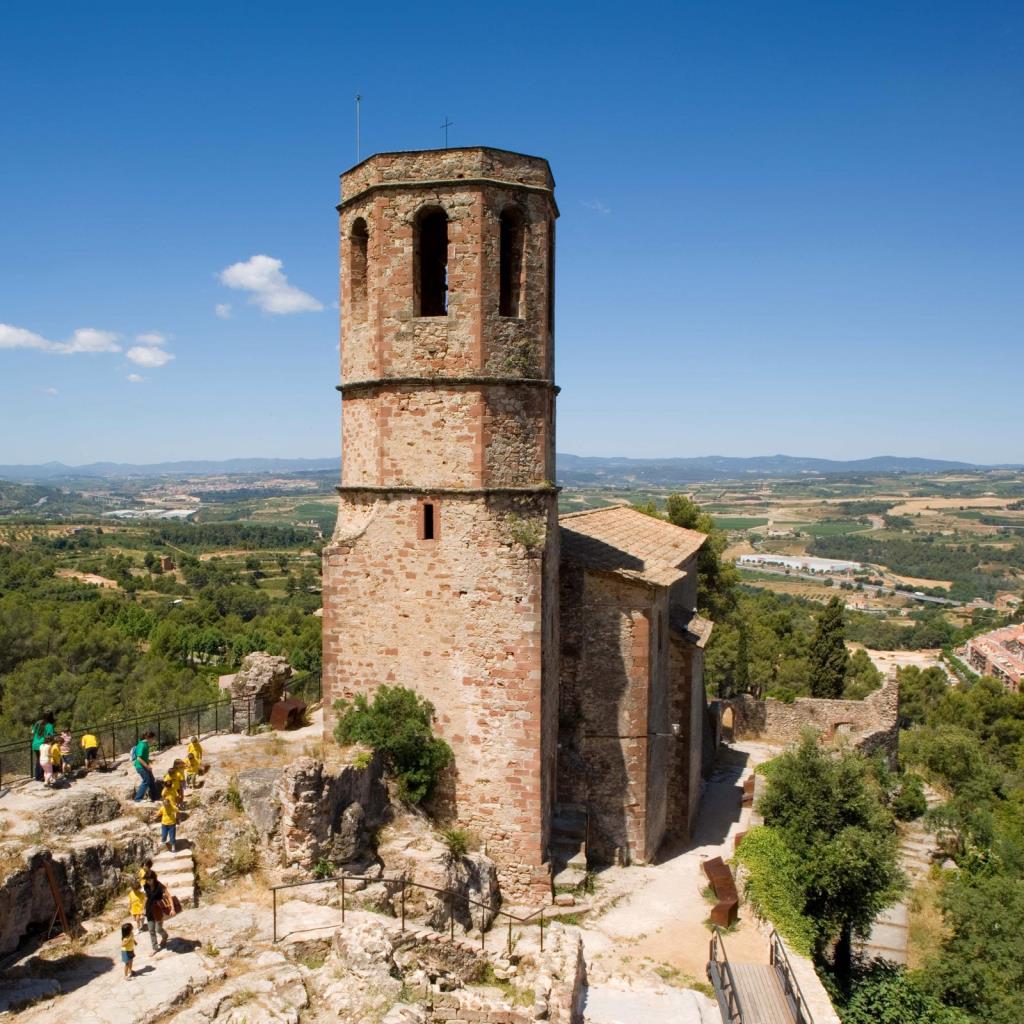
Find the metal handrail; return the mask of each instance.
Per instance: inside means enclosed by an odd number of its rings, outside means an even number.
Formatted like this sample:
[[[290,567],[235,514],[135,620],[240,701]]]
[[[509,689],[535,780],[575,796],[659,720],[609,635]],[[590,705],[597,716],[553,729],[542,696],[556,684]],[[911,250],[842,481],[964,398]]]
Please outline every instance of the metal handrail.
[[[109,739],[109,760],[115,760],[119,754],[128,752],[132,745],[122,743],[122,749],[118,750],[118,734],[126,732],[137,743],[144,728],[152,727],[159,730],[162,723],[176,720],[175,736],[178,742],[190,732],[207,735],[224,731],[235,732],[235,715],[232,709],[238,709],[245,702],[246,731],[251,730],[254,698],[242,699],[227,697],[206,704],[160,710],[123,719],[100,723],[71,731],[74,761],[80,761],[80,738],[88,732],[99,738],[102,757],[108,758],[105,742]],[[0,745],[0,789],[5,777],[32,778],[35,768],[31,741],[16,741]],[[312,696],[307,687],[315,692],[317,701],[322,697],[322,672],[315,670],[295,681],[295,691],[301,693],[308,699]],[[23,774],[5,767],[5,762],[18,761],[27,755],[28,771]],[[202,729],[203,716],[213,714],[213,729]],[[182,725],[188,726],[194,718],[195,728],[183,732]],[[222,718],[222,710],[227,712],[226,718]],[[222,720],[226,726],[226,731],[221,728]]]
[[[718,926],[713,926],[713,932],[709,947],[709,968],[711,963],[718,964],[723,968],[728,983],[721,993],[727,1004],[719,1007],[729,1016],[729,1024],[744,1024],[745,1019],[740,998],[737,991],[735,980]],[[721,961],[717,955],[720,950]]]
[[[770,964],[777,969],[787,998],[791,1003],[795,1016],[795,1024],[814,1024],[810,1011],[791,966],[785,947],[777,931],[773,928],[770,935]]]
[[[454,899],[488,910],[492,909],[490,905],[450,889],[443,889],[409,879],[403,875],[396,878],[381,878],[382,883],[401,884],[401,930],[405,932],[406,918],[406,894],[408,886],[447,896],[450,931],[450,939],[454,942]],[[278,942],[277,917],[277,892],[281,890],[337,882],[341,882],[341,897],[342,924],[345,922],[346,906],[346,881],[359,881],[365,883],[371,881],[365,875],[342,874],[290,883],[285,883],[271,887],[273,903],[273,943]],[[512,954],[512,926],[514,921],[522,925],[539,918],[540,940],[540,952],[544,951],[544,907],[523,917],[500,909],[494,913],[508,919],[507,951]],[[481,949],[486,949],[486,930],[481,926]]]

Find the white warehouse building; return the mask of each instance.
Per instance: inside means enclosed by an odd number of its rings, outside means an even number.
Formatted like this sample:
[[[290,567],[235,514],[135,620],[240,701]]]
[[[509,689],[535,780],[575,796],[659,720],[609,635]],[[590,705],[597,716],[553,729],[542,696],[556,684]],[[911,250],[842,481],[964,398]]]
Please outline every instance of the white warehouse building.
[[[847,573],[861,570],[863,566],[858,562],[806,556],[790,556],[771,554],[748,554],[740,556],[738,563],[741,567],[756,568],[760,567],[781,568],[797,571],[819,573]]]

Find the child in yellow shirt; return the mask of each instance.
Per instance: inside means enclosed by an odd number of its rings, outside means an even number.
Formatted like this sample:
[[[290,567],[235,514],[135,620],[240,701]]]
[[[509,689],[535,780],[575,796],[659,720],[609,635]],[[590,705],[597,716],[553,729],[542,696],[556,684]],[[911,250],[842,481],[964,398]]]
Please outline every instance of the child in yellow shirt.
[[[145,911],[145,895],[142,889],[142,883],[137,879],[132,879],[131,886],[128,897],[129,905],[129,913],[134,919],[136,927],[140,929],[144,927]]]
[[[165,786],[162,793],[160,817],[161,823],[161,843],[165,844],[172,853],[176,851],[176,827],[179,813],[178,804],[171,788]]]
[[[133,963],[135,955],[135,940],[133,932],[133,925],[129,922],[125,922],[121,928],[121,958],[124,965],[124,979],[128,980],[133,977]]]

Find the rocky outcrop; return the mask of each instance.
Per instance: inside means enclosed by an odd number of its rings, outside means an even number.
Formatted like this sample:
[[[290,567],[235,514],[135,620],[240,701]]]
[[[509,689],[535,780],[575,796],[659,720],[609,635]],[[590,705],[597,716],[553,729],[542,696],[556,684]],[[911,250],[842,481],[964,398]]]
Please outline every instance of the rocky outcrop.
[[[381,838],[377,851],[390,877],[401,875],[412,881],[438,889],[452,891],[455,896],[408,888],[406,895],[407,907],[413,915],[425,917],[431,925],[439,930],[448,927],[451,915],[464,931],[477,931],[490,926],[502,904],[495,863],[483,853],[472,852],[460,857],[453,856],[444,842],[432,829],[428,821],[420,816],[407,813],[392,823]]]
[[[365,752],[353,762],[329,766],[311,757],[303,757],[280,770],[258,768],[238,772],[236,784],[243,811],[259,833],[264,846],[282,865],[310,869],[323,859],[338,867],[372,857],[374,833],[388,818],[389,806],[381,759]]]
[[[46,861],[51,866],[66,913],[72,920],[98,913],[109,899],[122,891],[125,870],[140,863],[154,852],[156,844],[152,831],[140,826],[137,831],[124,833],[115,839],[80,839],[68,850],[57,853],[38,847],[28,850],[24,856],[24,863],[0,882],[0,955],[14,951],[25,937],[49,926],[56,910],[45,870]]]
[[[239,671],[231,681],[232,714],[234,731],[245,731],[249,726],[261,724],[268,720],[272,706],[280,700],[293,671],[286,658],[271,655],[266,652],[254,652],[244,657]]]
[[[74,834],[89,826],[108,822],[117,818],[121,813],[120,803],[106,791],[79,785],[72,790],[61,795],[61,799],[52,806],[39,813],[38,820],[44,834],[55,833],[62,835]]]

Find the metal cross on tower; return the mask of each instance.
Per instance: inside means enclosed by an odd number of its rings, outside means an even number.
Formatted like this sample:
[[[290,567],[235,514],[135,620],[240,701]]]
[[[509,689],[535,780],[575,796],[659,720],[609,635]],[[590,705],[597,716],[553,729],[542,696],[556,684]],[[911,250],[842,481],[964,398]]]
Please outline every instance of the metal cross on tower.
[[[446,116],[445,120],[440,127],[443,134],[443,148],[448,148],[448,128],[454,126],[454,122],[451,122]]]

